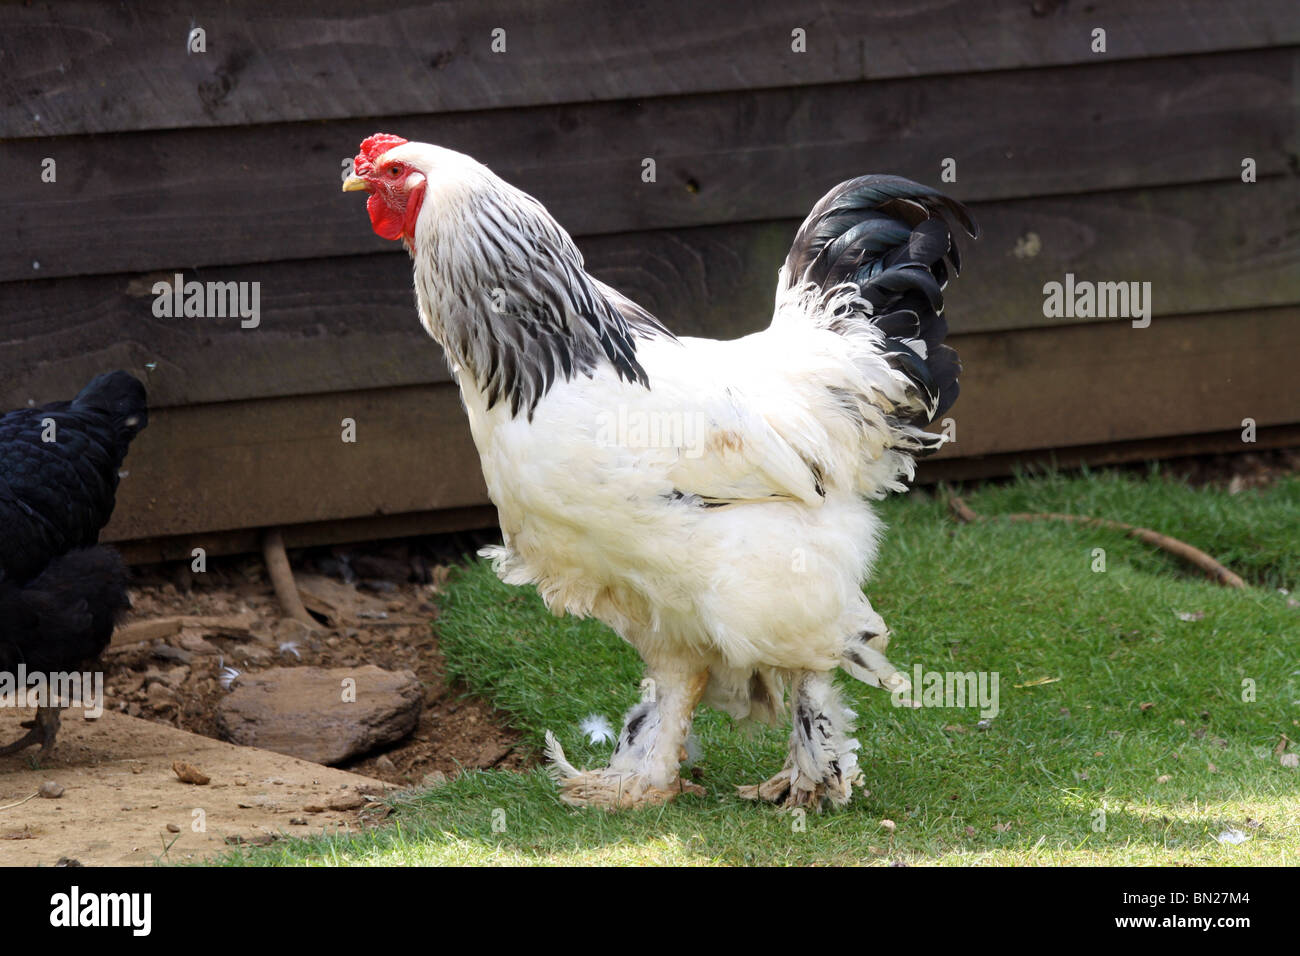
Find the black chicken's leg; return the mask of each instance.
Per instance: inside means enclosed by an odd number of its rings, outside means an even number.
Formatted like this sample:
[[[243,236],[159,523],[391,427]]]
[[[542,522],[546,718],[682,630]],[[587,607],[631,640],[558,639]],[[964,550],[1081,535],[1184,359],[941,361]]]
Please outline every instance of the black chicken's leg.
[[[27,734],[10,744],[0,748],[0,756],[5,756],[22,750],[37,743],[41,744],[41,755],[48,754],[53,748],[60,725],[60,709],[56,707],[38,707],[35,717]]]

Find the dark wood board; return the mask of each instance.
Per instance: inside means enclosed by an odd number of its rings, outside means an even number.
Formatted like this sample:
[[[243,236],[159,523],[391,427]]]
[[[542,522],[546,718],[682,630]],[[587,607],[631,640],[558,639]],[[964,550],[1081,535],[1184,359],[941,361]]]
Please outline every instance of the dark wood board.
[[[0,239],[0,280],[222,265],[363,253],[386,245],[369,230],[360,197],[339,192],[341,164],[379,126],[469,152],[542,201],[574,236],[802,217],[833,184],[866,172],[892,172],[943,188],[964,201],[974,202],[1215,181],[1240,183],[1242,157],[1254,158],[1261,184],[1290,170],[1300,133],[1293,78],[1300,64],[1297,47],[1257,52],[1009,73],[679,97],[669,99],[330,123],[293,124],[17,141],[0,150],[0,178],[16,186],[7,205],[11,227]],[[940,182],[944,159],[956,160],[956,183]],[[40,181],[45,159],[57,162],[55,183]],[[656,183],[641,180],[645,157],[656,162]]]
[[[1244,419],[1252,418],[1258,427],[1300,423],[1300,392],[1282,358],[1300,348],[1300,307],[1156,318],[1148,329],[1135,329],[1126,323],[1077,325],[955,337],[963,363],[961,396],[952,412],[958,441],[946,446],[936,459],[1128,441],[1240,428]]]
[[[153,404],[163,407],[448,381],[443,355],[417,322],[408,255],[400,253],[298,261],[186,272],[186,279],[261,282],[261,326],[241,329],[238,319],[157,319],[153,314],[152,282],[170,279],[170,273],[99,276],[0,284],[0,408],[67,397],[104,369],[158,367],[148,375]],[[955,333],[1065,325],[1086,319],[1049,319],[1043,315],[1043,285],[1072,273],[1082,281],[1150,281],[1154,316],[1280,306],[1300,300],[1300,197],[1284,178],[1264,183],[1233,183],[994,204],[977,208],[985,237],[965,247],[966,269],[948,288],[946,314]],[[652,310],[678,333],[729,339],[765,327],[770,320],[778,268],[798,224],[790,220],[592,237],[581,240],[591,271]]]
[[[130,450],[108,539],[156,537],[480,505],[487,495],[455,387],[445,384],[413,388],[329,394],[158,410]],[[343,442],[343,419],[355,421],[355,443]]]
[[[439,384],[158,410],[132,448],[109,536],[113,540],[152,538],[486,505],[479,463],[453,385]],[[1249,416],[1262,428],[1300,423],[1300,394],[1292,387],[1284,358],[1300,349],[1300,307],[1159,319],[1145,330],[1109,323],[955,337],[965,363],[962,395],[953,413],[958,439],[934,460],[995,455],[1030,449],[1061,448],[1235,429]],[[345,416],[356,420],[358,443],[342,443],[340,423]]]
[[[1242,448],[1239,430],[1192,435],[961,458],[929,459],[918,468],[915,485],[921,487],[941,482],[958,482],[1008,476],[1020,471],[1057,468],[1104,467],[1195,455],[1239,453]],[[288,549],[495,528],[497,521],[496,509],[490,505],[291,525],[283,530]],[[208,555],[261,554],[261,535],[257,529],[114,542],[128,564],[180,561],[189,563],[194,547],[202,547]],[[1253,450],[1300,447],[1300,425],[1260,428]]]
[[[262,321],[258,329],[242,329],[238,319],[159,319],[153,315],[152,283],[172,274],[129,274],[0,284],[0,409],[66,397],[103,369],[122,367],[141,372],[149,362],[151,399],[159,407],[433,383],[449,380],[441,353],[417,322],[408,257],[402,252],[202,270],[184,275],[188,279],[261,282]],[[1259,184],[1223,184],[1001,203],[977,208],[985,236],[964,248],[965,270],[948,288],[946,313],[955,333],[1068,325],[1087,320],[1043,316],[1043,285],[1072,273],[1084,281],[1149,281],[1155,316],[1286,305],[1300,300],[1300,196],[1281,179]],[[777,271],[798,223],[786,221],[592,237],[580,241],[592,272],[650,308],[678,333],[730,338],[765,327],[770,318]]]
[[[626,99],[711,91],[792,86],[918,75],[955,74],[1269,47],[1300,41],[1300,23],[1291,0],[1258,0],[1249,4],[1196,0],[989,3],[960,0],[794,3],[763,0],[742,4],[666,0],[614,4],[592,0],[548,4],[537,0],[507,0],[489,5],[469,0],[393,0],[379,5],[330,0],[298,5],[240,0],[185,9],[159,0],[110,4],[84,0],[0,4],[0,138],[202,126],[224,126]],[[205,53],[190,52],[188,40],[194,26],[205,30]],[[1092,30],[1106,29],[1106,53],[1092,52]],[[806,30],[806,53],[792,52],[793,29]],[[505,30],[506,51],[492,52],[492,30]]]
[[[1243,444],[1241,428],[1225,431],[1056,448],[1035,449],[984,456],[930,458],[917,467],[916,485],[924,485],[951,482],[979,481],[1022,473],[1031,474],[1048,470],[1070,470],[1085,467],[1100,468],[1213,455],[1238,455],[1274,449],[1300,449],[1300,424],[1259,427],[1254,444]]]
[[[285,543],[292,560],[294,550],[342,543],[391,539],[495,528],[498,520],[496,510],[491,504],[467,507],[290,525],[283,529]],[[134,565],[176,561],[191,562],[194,548],[203,548],[207,556],[262,553],[262,529],[245,529],[113,542],[128,564]]]

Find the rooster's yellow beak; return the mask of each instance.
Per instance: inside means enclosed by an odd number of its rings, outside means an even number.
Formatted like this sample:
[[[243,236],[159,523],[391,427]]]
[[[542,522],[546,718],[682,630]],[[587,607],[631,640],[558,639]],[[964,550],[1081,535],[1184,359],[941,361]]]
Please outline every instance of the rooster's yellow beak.
[[[366,190],[368,187],[366,180],[354,174],[350,174],[342,183],[342,189],[344,192]]]

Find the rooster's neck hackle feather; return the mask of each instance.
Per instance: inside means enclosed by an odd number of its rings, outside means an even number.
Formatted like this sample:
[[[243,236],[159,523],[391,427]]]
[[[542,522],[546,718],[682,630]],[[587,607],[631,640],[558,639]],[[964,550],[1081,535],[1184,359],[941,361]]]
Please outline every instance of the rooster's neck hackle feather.
[[[444,347],[452,364],[471,378],[489,406],[508,402],[512,416],[524,411],[528,416],[555,382],[592,374],[599,363],[609,363],[622,379],[649,387],[649,379],[637,356],[637,339],[669,333],[647,312],[585,272],[583,259],[572,239],[539,202],[495,176],[486,167],[462,165],[459,177],[451,182],[429,175],[432,190],[417,225],[416,282],[426,328]]]

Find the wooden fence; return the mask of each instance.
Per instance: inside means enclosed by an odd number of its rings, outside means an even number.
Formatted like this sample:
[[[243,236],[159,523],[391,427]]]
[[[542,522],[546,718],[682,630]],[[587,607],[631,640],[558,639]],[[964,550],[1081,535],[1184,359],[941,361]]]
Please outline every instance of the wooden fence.
[[[829,185],[867,171],[895,172],[941,187],[970,204],[985,231],[948,292],[948,314],[965,369],[953,443],[931,474],[987,473],[1018,454],[1049,449],[1094,458],[1235,438],[1249,417],[1265,437],[1295,439],[1300,397],[1292,366],[1300,344],[1300,203],[1297,119],[1300,25],[1292,0],[1056,3],[905,2],[790,4],[472,2],[356,4],[231,0],[179,16],[165,3],[0,4],[0,168],[11,226],[0,238],[0,408],[67,397],[98,371],[123,366],[147,378],[155,416],[134,447],[109,535],[141,558],[184,555],[195,541],[221,551],[248,548],[260,526],[287,525],[290,544],[491,523],[475,453],[441,354],[416,323],[407,255],[371,234],[359,201],[338,191],[341,162],[376,129],[465,150],[535,196],[577,237],[593,273],[623,290],[681,333],[733,337],[767,324],[777,270],[798,222]],[[1070,273],[1080,280],[1150,282],[1152,322],[1044,317],[1044,285]],[[248,329],[237,318],[157,318],[152,287],[179,272],[187,279],[260,283],[261,324]],[[357,421],[357,444],[339,441],[343,417]],[[642,181],[643,159],[655,159],[656,182]],[[955,161],[956,182],[940,180],[946,159]]]

